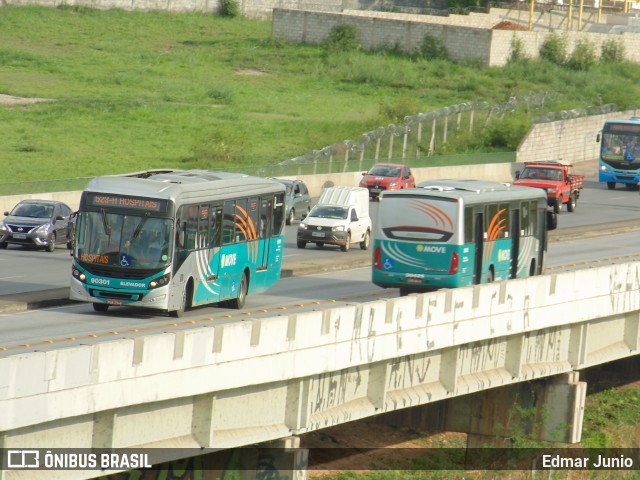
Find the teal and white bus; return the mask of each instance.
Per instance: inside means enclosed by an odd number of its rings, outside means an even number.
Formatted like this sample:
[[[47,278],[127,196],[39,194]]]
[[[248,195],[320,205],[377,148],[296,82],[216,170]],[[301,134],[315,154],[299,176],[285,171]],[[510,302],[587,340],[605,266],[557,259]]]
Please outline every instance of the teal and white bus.
[[[542,273],[547,230],[555,228],[557,217],[547,208],[547,193],[542,189],[476,180],[440,180],[420,183],[417,188],[385,192],[379,206],[377,222],[374,227],[372,282],[384,288],[399,288],[401,294],[430,291],[441,288],[451,288],[535,275]]]
[[[76,228],[76,239],[74,247],[70,299],[91,302],[95,310],[103,312],[111,306],[128,306],[156,309],[178,317],[193,306],[224,302],[225,307],[243,308],[247,294],[263,293],[280,278],[284,244],[285,187],[277,181],[239,174],[201,170],[153,170],[131,174],[98,177],[89,182],[82,194]]]

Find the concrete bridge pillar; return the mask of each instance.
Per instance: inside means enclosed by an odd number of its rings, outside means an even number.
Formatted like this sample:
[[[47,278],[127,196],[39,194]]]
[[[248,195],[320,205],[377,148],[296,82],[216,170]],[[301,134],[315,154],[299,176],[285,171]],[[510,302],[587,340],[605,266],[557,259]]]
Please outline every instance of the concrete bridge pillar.
[[[579,382],[579,372],[570,372],[539,381],[511,385],[451,399],[447,403],[447,410],[444,422],[445,430],[464,432],[468,434],[467,448],[489,445],[500,446],[510,446],[519,437],[555,442],[570,443],[578,443],[581,438],[586,392],[586,382]]]
[[[426,430],[451,431],[467,433],[467,448],[475,448],[485,446],[506,447],[512,445],[518,437],[547,441],[567,443],[579,443],[581,436],[587,383],[579,381],[579,372],[571,372],[542,380],[508,385],[408,409],[401,410],[380,416],[379,421],[390,424]]]

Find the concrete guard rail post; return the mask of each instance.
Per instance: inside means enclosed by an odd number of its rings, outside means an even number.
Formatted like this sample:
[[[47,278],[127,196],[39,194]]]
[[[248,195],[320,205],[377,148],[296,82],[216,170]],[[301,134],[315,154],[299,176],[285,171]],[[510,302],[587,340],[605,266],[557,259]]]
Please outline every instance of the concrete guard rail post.
[[[280,439],[358,419],[514,384],[562,374],[637,354],[640,341],[640,263],[636,262],[369,302],[244,321],[212,321],[209,326],[58,349],[4,354],[0,362],[0,444],[4,448],[58,448],[79,446],[99,448],[166,446],[229,448]],[[573,426],[561,440],[579,441],[585,387],[567,376],[568,391],[560,395],[566,415],[548,420]],[[559,398],[558,388],[547,396]],[[476,427],[470,433],[487,434]]]

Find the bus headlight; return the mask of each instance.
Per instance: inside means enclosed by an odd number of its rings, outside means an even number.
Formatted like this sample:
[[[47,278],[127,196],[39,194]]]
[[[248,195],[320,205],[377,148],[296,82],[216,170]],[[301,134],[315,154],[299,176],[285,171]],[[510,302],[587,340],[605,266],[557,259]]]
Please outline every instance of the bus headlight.
[[[78,270],[77,268],[72,268],[72,276],[83,283],[87,282],[86,281],[86,275]]]
[[[162,287],[166,285],[170,282],[171,274],[167,273],[161,277],[151,281],[149,284],[149,288],[152,289]]]
[[[600,167],[601,171],[606,172],[610,171],[609,170],[609,168],[605,165],[601,165]]]

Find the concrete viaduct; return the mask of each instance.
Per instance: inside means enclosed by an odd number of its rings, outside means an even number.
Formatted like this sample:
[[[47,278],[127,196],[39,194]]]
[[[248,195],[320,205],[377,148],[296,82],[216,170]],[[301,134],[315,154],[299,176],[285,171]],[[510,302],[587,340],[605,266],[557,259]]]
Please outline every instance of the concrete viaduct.
[[[628,263],[437,292],[257,318],[224,322],[207,319],[190,329],[64,348],[3,355],[0,359],[0,448],[9,449],[93,448],[98,449],[167,447],[224,449],[277,440],[295,446],[295,436],[338,424],[415,407],[419,411],[440,400],[448,400],[439,420],[439,428],[469,433],[469,447],[505,434],[495,426],[504,424],[512,406],[523,401],[521,383],[535,381],[537,391],[529,405],[544,413],[528,432],[537,438],[565,442],[580,441],[586,384],[579,380],[577,370],[638,354],[640,335],[640,263]],[[26,478],[55,478],[55,471],[4,470],[0,476],[4,480]],[[66,472],[63,478],[91,478],[105,473],[88,470]]]

